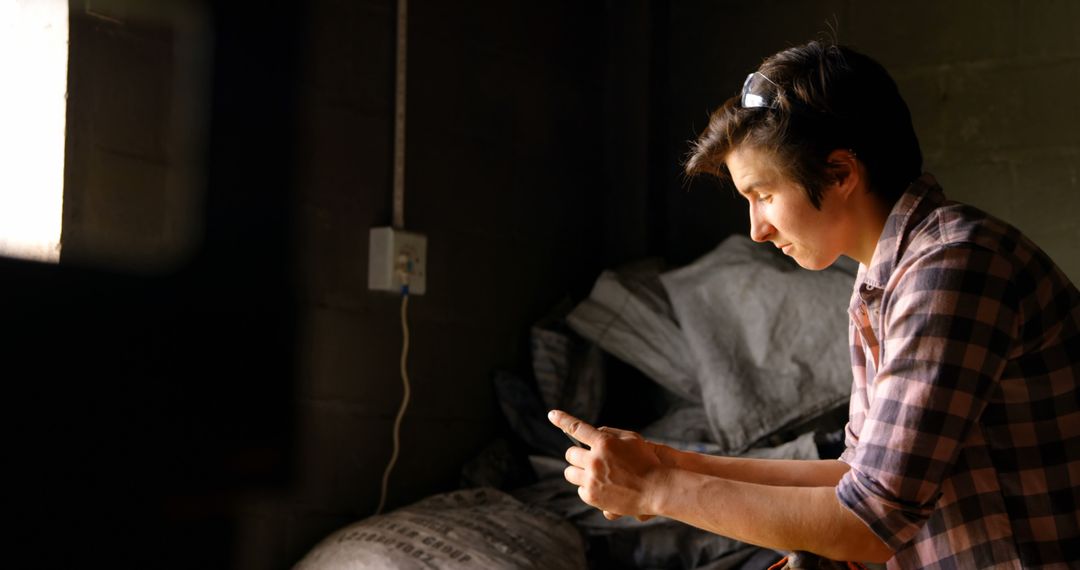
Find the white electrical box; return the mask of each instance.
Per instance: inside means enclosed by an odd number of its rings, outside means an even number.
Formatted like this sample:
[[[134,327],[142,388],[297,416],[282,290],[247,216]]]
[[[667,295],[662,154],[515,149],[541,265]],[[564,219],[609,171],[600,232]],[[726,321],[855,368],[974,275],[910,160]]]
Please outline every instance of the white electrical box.
[[[369,237],[369,272],[368,277],[369,289],[400,293],[407,280],[409,295],[423,295],[426,289],[426,254],[427,238],[422,234],[407,232],[389,227],[370,228]]]

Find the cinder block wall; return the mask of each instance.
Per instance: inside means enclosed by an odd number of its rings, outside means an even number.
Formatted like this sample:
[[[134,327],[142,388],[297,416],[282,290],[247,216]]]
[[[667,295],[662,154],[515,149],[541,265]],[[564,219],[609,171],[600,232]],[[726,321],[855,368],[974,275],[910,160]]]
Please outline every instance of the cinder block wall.
[[[420,0],[409,2],[409,30],[405,226],[428,236],[427,293],[409,300],[411,401],[401,431],[402,450],[391,480],[387,510],[458,486],[460,467],[499,434],[500,419],[491,384],[493,370],[519,366],[529,326],[568,294],[583,294],[600,269],[602,156],[603,4],[566,1],[528,5],[516,2],[449,3]],[[287,568],[330,531],[372,514],[378,503],[381,477],[392,450],[391,429],[402,395],[399,360],[402,344],[399,297],[367,290],[368,230],[391,224],[396,3],[391,0],[321,1],[310,3],[300,93],[297,225],[299,236],[300,345],[296,400],[298,422],[296,476],[292,489],[274,496],[253,497],[240,507],[236,560],[240,568]]]
[[[924,154],[924,168],[936,175],[950,198],[971,203],[1022,228],[1075,281],[1080,281],[1080,109],[1075,95],[1080,88],[1080,3],[1071,1],[998,0],[941,2],[922,0],[901,3],[830,0],[797,3],[776,0],[759,2],[672,2],[671,11],[672,144],[679,148],[705,125],[706,113],[740,88],[743,78],[767,55],[834,30],[839,40],[876,58],[890,71],[909,105]],[[704,231],[707,218],[687,225],[670,224],[673,253],[686,259],[695,255],[722,231],[745,231],[745,213],[728,212],[738,203],[707,185],[696,184],[688,195],[675,185],[670,192],[672,220],[692,218],[706,205],[722,211],[720,230]]]
[[[429,293],[411,302],[413,400],[401,434],[404,447],[391,488],[389,507],[455,486],[460,464],[488,441],[499,422],[490,386],[491,369],[519,364],[527,325],[568,292],[582,293],[602,266],[644,254],[659,241],[671,263],[689,262],[732,232],[746,232],[746,213],[740,200],[698,180],[685,187],[677,162],[713,107],[733,93],[762,57],[835,26],[839,39],[879,58],[892,71],[912,109],[929,170],[938,174],[950,195],[1013,221],[1035,238],[1073,278],[1080,278],[1080,255],[1077,251],[1077,108],[1070,95],[1080,79],[1076,3],[1004,2],[874,4],[841,0],[806,2],[683,1],[659,4],[643,15],[641,4],[484,2],[466,6],[419,0],[410,2],[409,122],[406,226],[429,236]],[[297,225],[302,337],[297,375],[297,473],[292,490],[275,496],[254,496],[239,508],[236,562],[240,568],[286,568],[325,534],[374,510],[400,395],[398,299],[366,291],[367,231],[390,221],[394,1],[319,0],[306,7],[308,26],[300,91]],[[662,212],[660,241],[640,227],[655,206]],[[654,177],[640,157],[655,159],[662,148],[661,175]],[[656,85],[662,85],[663,113],[655,113]],[[666,191],[658,203],[650,203],[654,183]],[[660,83],[645,68],[667,72]]]

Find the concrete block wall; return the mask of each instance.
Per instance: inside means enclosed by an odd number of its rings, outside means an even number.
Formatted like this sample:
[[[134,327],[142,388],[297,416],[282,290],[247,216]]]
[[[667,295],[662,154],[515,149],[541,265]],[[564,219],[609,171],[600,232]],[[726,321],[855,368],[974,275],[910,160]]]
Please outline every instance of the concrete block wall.
[[[881,60],[894,75],[913,112],[927,162],[952,197],[973,203],[1022,227],[1075,279],[1080,278],[1076,221],[1077,108],[1068,95],[1079,80],[1074,2],[865,3],[849,0],[733,2],[679,1],[652,6],[565,2],[542,4],[483,2],[466,6],[418,0],[410,2],[409,107],[406,226],[429,236],[429,293],[411,301],[413,399],[401,434],[404,448],[392,481],[389,507],[455,486],[461,463],[488,441],[499,422],[490,386],[491,370],[520,363],[525,327],[568,291],[583,293],[600,267],[648,253],[660,242],[669,263],[687,263],[731,233],[747,231],[742,201],[698,180],[686,186],[677,163],[713,108],[737,90],[746,74],[768,54],[827,32]],[[272,497],[254,497],[241,508],[236,558],[239,568],[281,568],[292,563],[325,534],[374,510],[383,467],[390,454],[390,428],[400,399],[398,298],[366,292],[367,230],[390,221],[395,3],[389,0],[321,0],[308,7],[299,132],[298,208],[302,340],[297,395],[297,474],[292,491]],[[664,113],[646,118],[659,94]],[[652,186],[657,180],[667,188],[657,203]],[[666,72],[657,95],[655,69]],[[665,172],[650,179],[649,161]],[[665,153],[657,163],[655,138]],[[657,69],[644,60],[664,57]]]
[[[582,296],[601,268],[650,253],[663,253],[671,263],[689,262],[731,233],[747,231],[744,204],[709,183],[682,181],[678,162],[713,107],[738,90],[744,77],[766,55],[834,28],[839,39],[877,57],[892,71],[911,107],[930,171],[936,172],[950,194],[1014,222],[1040,243],[1074,280],[1080,279],[1077,218],[1078,108],[1072,95],[1080,86],[1078,3],[1066,1],[912,2],[899,5],[841,0],[744,2],[703,0],[649,3],[563,1],[539,3],[484,1],[467,4],[411,0],[406,226],[429,235],[429,293],[410,302],[412,397],[389,499],[390,508],[457,485],[459,467],[495,435],[501,425],[489,382],[494,368],[514,368],[523,361],[527,327],[567,294]],[[243,35],[218,53],[234,58],[221,63],[218,156],[211,198],[232,215],[291,198],[296,291],[295,473],[288,489],[247,494],[230,520],[235,568],[286,568],[330,531],[373,512],[391,445],[391,425],[401,397],[399,299],[366,291],[368,228],[390,223],[395,2],[391,0],[319,0],[295,4],[296,16],[279,16],[271,33]],[[72,55],[72,84],[105,112],[70,119],[69,145],[68,186],[84,189],[84,198],[71,194],[64,225],[89,247],[127,244],[134,259],[173,243],[146,237],[139,213],[162,211],[167,199],[141,194],[138,209],[124,210],[123,189],[168,187],[176,162],[162,142],[177,95],[168,91],[168,37],[152,29],[141,35],[105,22],[73,22],[73,44],[94,31],[97,51]],[[251,213],[240,228],[218,220],[214,243],[240,243],[207,269],[237,279],[259,265],[239,255],[265,241],[261,216]],[[118,99],[91,79],[101,65],[76,58],[108,54],[116,45],[129,70],[158,70]],[[222,299],[266,298],[262,307],[286,297],[259,293],[286,287],[276,269],[293,265],[285,260],[216,294]],[[263,108],[250,99],[262,87],[296,91],[295,125],[288,93]],[[287,47],[247,46],[278,34],[289,35]],[[118,206],[102,212],[118,219],[93,220],[90,209],[105,202]],[[276,80],[266,71],[279,63],[291,67]],[[249,27],[248,16],[218,25]],[[103,116],[123,117],[130,110],[128,122],[95,121]],[[267,155],[293,166],[264,165]],[[294,172],[295,181],[274,180],[282,173]],[[270,237],[285,241],[284,227]],[[112,189],[107,199],[92,193]]]
[[[601,268],[602,143],[602,5],[567,1],[532,5],[490,1],[464,5],[427,0],[409,2],[408,98],[405,228],[428,235],[427,293],[409,299],[411,401],[401,431],[402,450],[391,479],[388,510],[458,485],[461,466],[499,434],[500,419],[491,384],[493,370],[517,367],[525,356],[528,326],[568,294],[583,295]],[[287,568],[330,531],[371,514],[377,506],[383,469],[390,457],[392,424],[403,394],[398,364],[402,343],[399,296],[367,291],[368,229],[391,224],[394,67],[396,3],[391,0],[322,0],[308,4],[305,54],[301,66],[296,223],[298,230],[300,340],[296,400],[298,452],[294,485],[281,493],[251,497],[240,508],[235,559],[239,568]]]
[[[704,126],[709,111],[738,90],[744,77],[767,55],[814,38],[834,27],[837,39],[876,58],[890,71],[909,105],[924,154],[924,169],[937,175],[950,198],[972,204],[1014,224],[1041,246],[1074,281],[1080,281],[1080,110],[1074,94],[1080,87],[1080,2],[1011,0],[944,2],[925,0],[904,3],[821,0],[813,2],[672,2],[670,28],[686,32],[672,35],[672,90],[674,94],[670,139],[676,148]],[[690,258],[723,231],[745,231],[745,214],[731,212],[737,203],[725,196],[696,196],[692,194],[718,194],[707,185],[695,186],[690,196],[672,189],[672,218],[706,205],[725,212],[719,216],[723,230],[702,230],[705,219],[684,230],[672,224],[674,253]]]
[[[925,169],[937,175],[950,198],[973,204],[1014,224],[1040,245],[1075,282],[1080,280],[1080,105],[1070,93],[1080,88],[1080,4],[1071,2],[1011,1],[944,3],[927,1],[903,4],[851,5],[849,30],[851,43],[876,56],[892,72],[913,113],[913,119],[923,145]]]

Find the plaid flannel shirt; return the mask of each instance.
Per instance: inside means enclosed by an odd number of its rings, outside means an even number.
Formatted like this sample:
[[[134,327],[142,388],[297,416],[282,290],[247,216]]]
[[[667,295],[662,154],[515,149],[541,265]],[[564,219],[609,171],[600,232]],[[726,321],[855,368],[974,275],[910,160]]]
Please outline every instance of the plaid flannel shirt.
[[[1018,230],[971,207],[946,201],[934,178],[925,174],[909,188],[892,210],[869,267],[861,266],[849,307],[853,387],[843,460],[851,466],[835,490],[840,501],[896,552],[888,568],[986,569],[991,568],[1080,568],[1080,344],[1080,293],[1048,257]]]

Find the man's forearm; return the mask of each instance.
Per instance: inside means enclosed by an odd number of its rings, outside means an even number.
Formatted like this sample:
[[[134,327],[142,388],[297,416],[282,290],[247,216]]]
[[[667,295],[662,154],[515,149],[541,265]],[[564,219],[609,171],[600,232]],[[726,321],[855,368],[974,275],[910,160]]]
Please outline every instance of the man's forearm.
[[[697,473],[738,481],[768,485],[800,487],[816,487],[835,486],[850,467],[846,464],[836,460],[790,460],[745,458],[716,456],[673,450],[669,463],[681,469]]]
[[[882,562],[893,554],[859,519],[839,503],[833,487],[785,486],[752,483],[711,476],[680,469],[670,469],[654,494],[654,512],[715,533],[760,546],[783,550],[803,550],[833,559]]]

